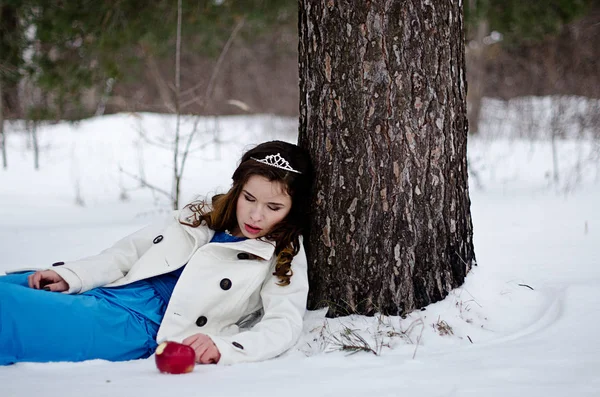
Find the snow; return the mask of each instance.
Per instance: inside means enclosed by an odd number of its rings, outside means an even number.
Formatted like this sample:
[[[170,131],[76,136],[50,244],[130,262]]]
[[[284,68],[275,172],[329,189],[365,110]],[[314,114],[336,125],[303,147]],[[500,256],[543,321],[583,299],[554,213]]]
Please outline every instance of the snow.
[[[117,363],[95,360],[79,363],[22,363],[0,368],[0,397],[20,397],[42,393],[46,396],[162,396],[179,394],[233,396],[397,396],[413,394],[424,396],[600,396],[600,308],[600,254],[600,178],[597,141],[568,139],[557,140],[558,182],[555,182],[551,142],[538,137],[526,139],[496,132],[469,140],[469,156],[474,242],[478,263],[464,283],[444,300],[406,317],[368,317],[353,315],[327,321],[319,311],[307,313],[304,332],[297,346],[282,357],[264,362],[229,366],[197,366],[192,374],[174,376],[157,373],[153,359]],[[140,187],[137,180],[118,171],[120,167],[132,175],[143,176],[153,185],[170,190],[172,154],[167,150],[147,143],[152,140],[167,146],[175,125],[174,117],[154,114],[120,114],[91,119],[74,124],[62,123],[40,127],[41,169],[34,170],[30,143],[19,122],[8,125],[9,170],[0,170],[0,271],[21,267],[44,267],[53,262],[92,254],[164,214],[169,205],[165,197]],[[207,145],[190,156],[184,177],[182,202],[225,190],[240,154],[252,144],[271,139],[296,140],[297,121],[269,116],[239,116],[201,119],[193,146]],[[374,352],[339,350],[349,339]],[[187,134],[193,129],[194,118],[184,120],[182,131]],[[78,195],[84,206],[74,204]]]

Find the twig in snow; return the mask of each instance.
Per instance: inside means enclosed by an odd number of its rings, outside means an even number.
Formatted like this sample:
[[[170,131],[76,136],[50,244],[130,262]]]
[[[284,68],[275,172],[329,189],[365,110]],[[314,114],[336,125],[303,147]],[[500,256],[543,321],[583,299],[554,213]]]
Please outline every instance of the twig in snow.
[[[415,349],[413,353],[412,359],[415,359],[418,347],[420,343],[421,338],[423,333],[425,326],[421,319],[421,324],[422,326],[421,331],[417,339],[417,343],[415,347]]]
[[[339,336],[332,334],[331,337],[333,345],[337,346],[339,350],[346,351],[350,352],[351,355],[360,351],[364,351],[373,353],[374,355],[378,355],[378,352],[372,348],[370,344],[356,331],[344,326],[343,330]]]
[[[521,283],[517,284],[517,285],[529,288],[530,290],[534,290],[532,287],[526,284],[519,284]]]

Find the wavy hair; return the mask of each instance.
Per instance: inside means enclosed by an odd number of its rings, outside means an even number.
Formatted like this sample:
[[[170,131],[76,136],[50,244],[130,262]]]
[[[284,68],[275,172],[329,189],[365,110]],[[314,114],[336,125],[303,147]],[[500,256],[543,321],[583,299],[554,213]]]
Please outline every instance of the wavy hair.
[[[293,272],[291,265],[293,258],[300,250],[299,236],[306,231],[314,172],[310,157],[307,151],[296,145],[281,141],[269,141],[261,144],[248,151],[242,156],[240,164],[234,172],[232,177],[233,181],[232,186],[227,193],[213,196],[210,206],[204,201],[197,201],[185,206],[194,213],[194,220],[189,223],[179,221],[189,226],[197,227],[205,221],[209,228],[218,231],[233,230],[238,224],[236,214],[237,201],[246,183],[252,175],[265,176],[269,181],[282,183],[287,193],[291,198],[292,204],[290,211],[285,218],[271,229],[263,238],[275,242],[276,265],[274,275],[278,277],[280,286],[289,285]],[[263,159],[268,155],[274,155],[278,153],[287,160],[292,168],[301,173],[293,172],[259,162],[253,159]]]

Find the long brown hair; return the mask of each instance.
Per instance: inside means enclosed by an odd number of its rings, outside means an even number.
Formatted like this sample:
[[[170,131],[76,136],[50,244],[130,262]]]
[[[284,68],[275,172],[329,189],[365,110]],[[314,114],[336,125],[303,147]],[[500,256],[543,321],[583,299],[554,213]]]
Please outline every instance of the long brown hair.
[[[186,205],[195,214],[194,221],[190,223],[181,222],[193,227],[198,227],[204,220],[209,228],[218,231],[233,230],[237,225],[236,208],[238,199],[246,183],[251,176],[256,175],[264,177],[273,182],[281,182],[292,201],[292,207],[287,216],[271,230],[264,238],[275,242],[276,265],[274,275],[279,278],[279,284],[283,286],[290,284],[290,279],[293,274],[291,267],[292,258],[300,251],[299,237],[306,229],[308,219],[310,198],[314,174],[310,157],[307,151],[295,145],[281,141],[272,141],[263,143],[248,151],[242,156],[240,164],[232,175],[233,185],[227,193],[214,196],[210,207],[203,201],[199,201]],[[256,161],[277,153],[289,163],[290,167],[300,172],[289,171]]]

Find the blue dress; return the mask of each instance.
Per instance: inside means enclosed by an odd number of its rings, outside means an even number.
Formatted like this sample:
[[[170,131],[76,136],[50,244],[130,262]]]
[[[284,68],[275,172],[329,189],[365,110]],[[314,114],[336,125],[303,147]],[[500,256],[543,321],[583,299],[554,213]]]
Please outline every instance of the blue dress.
[[[81,361],[92,359],[104,359],[112,361],[121,361],[144,358],[153,354],[157,344],[155,339],[173,289],[183,268],[173,272],[119,287],[107,288],[96,288],[81,294],[72,295],[28,288],[27,277],[31,273],[0,276],[0,366],[19,362]],[[229,242],[242,240],[223,232],[216,232],[211,242]]]

